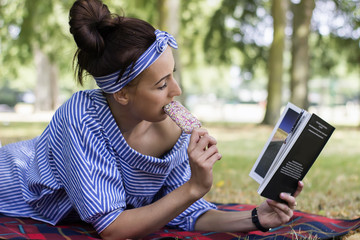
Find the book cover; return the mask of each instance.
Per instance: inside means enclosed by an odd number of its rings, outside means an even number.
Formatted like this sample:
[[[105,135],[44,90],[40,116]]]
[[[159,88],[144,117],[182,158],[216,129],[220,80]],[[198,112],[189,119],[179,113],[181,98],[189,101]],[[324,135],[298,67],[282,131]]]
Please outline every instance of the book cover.
[[[295,127],[294,131],[289,138],[285,140],[277,154],[272,166],[267,173],[260,185],[258,192],[261,196],[282,202],[278,195],[282,192],[293,194],[296,190],[298,185],[298,181],[303,179],[317,158],[335,129],[335,128],[315,114],[311,114],[306,112],[306,113]]]

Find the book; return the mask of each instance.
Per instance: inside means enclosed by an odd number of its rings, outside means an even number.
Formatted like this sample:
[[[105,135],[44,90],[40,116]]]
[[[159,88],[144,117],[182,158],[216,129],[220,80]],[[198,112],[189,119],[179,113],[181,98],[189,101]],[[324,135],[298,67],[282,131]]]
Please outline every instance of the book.
[[[305,110],[298,107],[292,103],[288,103],[284,109],[272,132],[250,172],[249,176],[259,183],[258,193],[262,196],[271,199],[281,202],[285,202],[279,196],[282,191],[293,195],[298,187],[298,181],[303,179],[325,146],[335,129],[334,127],[314,113],[310,113]]]

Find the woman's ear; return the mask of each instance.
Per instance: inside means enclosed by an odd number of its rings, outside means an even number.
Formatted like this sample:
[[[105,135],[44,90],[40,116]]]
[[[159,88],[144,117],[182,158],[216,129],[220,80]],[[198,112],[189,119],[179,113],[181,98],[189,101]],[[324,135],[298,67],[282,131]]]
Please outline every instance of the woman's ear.
[[[113,93],[113,96],[116,101],[117,102],[123,105],[126,105],[129,101],[128,93],[127,93],[126,89],[122,88],[124,89],[121,89],[120,91]]]

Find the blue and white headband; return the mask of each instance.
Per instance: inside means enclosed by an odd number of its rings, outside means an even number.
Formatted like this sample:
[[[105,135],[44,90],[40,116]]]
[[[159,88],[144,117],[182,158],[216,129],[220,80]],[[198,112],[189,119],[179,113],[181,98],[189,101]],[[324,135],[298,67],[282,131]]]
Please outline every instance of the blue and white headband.
[[[120,70],[111,74],[104,76],[94,77],[98,86],[106,93],[114,93],[120,90],[131,81],[158,59],[166,49],[168,45],[175,49],[179,48],[178,47],[176,41],[172,35],[164,31],[155,30],[156,39],[154,43],[140,56],[133,66],[131,65],[127,68],[119,81],[118,78],[121,71]]]

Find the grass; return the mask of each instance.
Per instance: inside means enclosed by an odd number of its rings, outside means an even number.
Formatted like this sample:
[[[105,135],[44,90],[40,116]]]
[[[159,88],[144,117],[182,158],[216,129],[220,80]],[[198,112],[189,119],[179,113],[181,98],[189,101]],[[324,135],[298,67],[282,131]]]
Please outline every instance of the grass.
[[[315,163],[304,179],[305,187],[297,201],[299,210],[329,217],[351,219],[360,217],[360,198],[359,183],[360,161],[360,134],[359,129],[353,128],[338,127]],[[223,156],[222,160],[217,163],[214,168],[214,185],[212,189],[205,197],[208,201],[224,203],[235,203],[258,204],[264,200],[257,193],[258,184],[248,176],[251,169],[272,130],[272,127],[252,124],[207,123],[203,124],[217,140],[219,149]],[[0,123],[0,139],[3,145],[13,142],[32,138],[41,134],[48,123],[10,123],[4,124]]]
[[[23,140],[27,140],[35,137],[40,135],[44,130],[46,127],[48,123],[44,122],[25,122],[27,123],[19,122],[0,122],[0,140],[3,146],[4,145]]]

